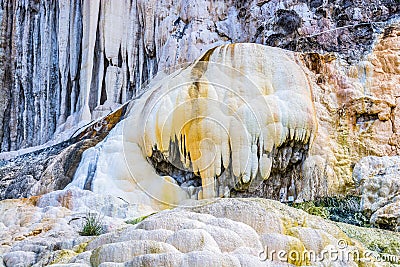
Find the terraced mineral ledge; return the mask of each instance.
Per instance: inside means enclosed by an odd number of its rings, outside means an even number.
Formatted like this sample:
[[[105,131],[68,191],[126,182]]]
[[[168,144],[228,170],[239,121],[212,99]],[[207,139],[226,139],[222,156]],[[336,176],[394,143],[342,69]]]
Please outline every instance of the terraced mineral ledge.
[[[399,234],[383,230],[369,229],[343,224],[337,224],[309,214],[276,201],[258,198],[238,199],[193,200],[184,207],[159,212],[134,225],[126,223],[126,219],[152,213],[139,205],[129,204],[116,197],[96,194],[86,190],[73,188],[27,199],[0,201],[0,210],[1,228],[1,251],[5,266],[108,266],[283,266],[325,265],[336,266],[383,266],[377,259],[386,259],[386,266],[392,266],[399,257]],[[78,233],[87,210],[103,214],[102,224],[107,233],[97,236],[80,236]],[[292,255],[280,256],[276,254],[281,250]],[[381,254],[373,250],[379,247]]]

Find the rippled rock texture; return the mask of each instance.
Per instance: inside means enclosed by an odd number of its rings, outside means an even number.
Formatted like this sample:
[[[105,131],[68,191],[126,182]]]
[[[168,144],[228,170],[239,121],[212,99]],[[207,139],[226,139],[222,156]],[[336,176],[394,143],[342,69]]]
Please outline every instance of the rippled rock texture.
[[[288,263],[294,266],[324,264],[332,266],[358,266],[363,263],[372,266],[381,266],[377,259],[378,251],[370,246],[372,241],[394,259],[400,254],[395,242],[399,235],[382,231],[366,230],[352,226],[337,225],[275,201],[256,199],[224,199],[188,202],[184,208],[162,211],[147,218],[135,225],[128,224],[123,221],[152,212],[138,206],[126,204],[123,200],[110,196],[92,194],[94,193],[73,188],[65,191],[57,191],[38,197],[19,200],[6,200],[0,202],[0,234],[1,238],[0,251],[0,258],[6,266],[45,266],[49,264],[70,264],[68,266],[154,266],[166,265],[171,266],[234,266],[281,266]],[[105,231],[102,235],[85,237],[78,234],[88,210],[93,213],[103,213],[102,225]],[[323,254],[323,250],[330,251],[340,251],[344,256],[335,260],[335,255],[331,259],[329,253]],[[274,250],[292,252],[292,256],[278,258],[277,254],[270,253]],[[361,257],[354,256],[349,251],[358,251]],[[372,253],[364,254],[367,250]],[[312,251],[310,255],[305,252]]]

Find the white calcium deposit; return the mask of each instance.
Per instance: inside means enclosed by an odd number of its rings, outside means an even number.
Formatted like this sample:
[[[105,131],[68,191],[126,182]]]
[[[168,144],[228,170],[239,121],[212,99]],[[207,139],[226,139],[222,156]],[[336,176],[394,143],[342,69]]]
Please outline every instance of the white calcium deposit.
[[[167,76],[159,76],[149,86],[149,90],[138,100],[133,103],[127,116],[109,135],[105,140],[95,147],[85,152],[72,184],[83,188],[86,182],[90,179],[94,193],[106,191],[130,201],[152,202],[156,200],[168,204],[177,204],[187,198],[209,198],[218,196],[217,184],[228,188],[236,183],[249,184],[257,178],[268,179],[272,166],[274,151],[287,141],[294,141],[309,145],[316,130],[316,121],[309,82],[301,67],[296,63],[293,54],[283,50],[255,44],[237,44],[220,46],[210,50],[188,67],[178,70]],[[180,187],[172,177],[158,175],[148,159],[156,152],[161,153],[161,157],[172,165],[189,172],[193,172],[201,177],[202,190],[196,192],[192,187],[186,188]],[[229,180],[221,183],[218,179]]]

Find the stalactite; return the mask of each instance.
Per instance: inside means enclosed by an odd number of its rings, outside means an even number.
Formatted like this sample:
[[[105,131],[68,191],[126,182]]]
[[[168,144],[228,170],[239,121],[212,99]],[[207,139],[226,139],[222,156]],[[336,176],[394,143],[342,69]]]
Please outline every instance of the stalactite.
[[[172,29],[172,22],[168,14],[176,15],[179,7],[168,2],[132,0],[106,0],[84,1],[71,0],[51,1],[39,1],[5,0],[0,7],[1,33],[0,56],[2,60],[0,75],[2,83],[0,111],[0,135],[1,151],[15,150],[42,144],[61,134],[61,138],[65,138],[62,133],[84,121],[88,121],[103,115],[130,99],[141,94],[143,89],[141,85],[156,74],[161,57],[168,58],[164,46]],[[158,17],[154,15],[157,9],[163,10],[163,15]]]
[[[317,129],[316,115],[311,96],[311,85],[302,67],[296,63],[296,56],[280,49],[254,44],[231,44],[210,49],[194,63],[167,76],[156,77],[149,85],[149,90],[133,103],[124,120],[111,132],[106,140],[85,154],[72,184],[82,187],[87,176],[93,177],[91,191],[106,190],[130,199],[135,198],[137,188],[158,200],[175,204],[186,198],[209,198],[233,195],[242,196],[254,195],[292,201],[296,198],[296,190],[303,181],[300,168],[307,155]],[[90,164],[97,164],[98,168],[93,175]]]
[[[154,44],[154,18],[149,18],[146,14],[154,11],[155,2],[127,0],[112,1],[108,0],[84,1],[69,0],[36,2],[18,0],[6,0],[1,2],[0,13],[0,55],[1,59],[0,76],[2,83],[0,111],[0,151],[8,151],[42,144],[50,140],[54,135],[66,130],[84,120],[90,120],[110,111],[105,109],[114,109],[134,96],[138,95],[142,83],[157,72],[157,62]],[[144,6],[145,16],[136,9],[139,5]],[[144,32],[143,23],[148,27]],[[102,108],[105,103],[107,108]]]

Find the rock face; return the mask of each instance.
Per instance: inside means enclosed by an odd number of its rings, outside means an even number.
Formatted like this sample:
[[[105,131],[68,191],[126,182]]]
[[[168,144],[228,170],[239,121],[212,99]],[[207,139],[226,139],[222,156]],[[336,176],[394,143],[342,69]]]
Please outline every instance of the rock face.
[[[359,193],[362,197],[362,209],[371,215],[371,223],[381,228],[399,231],[400,219],[400,181],[399,177],[400,171],[400,157],[396,156],[390,157],[377,157],[369,156],[361,159],[357,164],[354,169],[353,177],[357,184],[360,192]]]
[[[141,85],[160,70],[170,68],[180,64],[193,61],[207,50],[218,45],[237,42],[255,42],[297,51],[315,51],[324,52],[337,51],[348,61],[353,62],[369,51],[375,37],[389,20],[395,18],[399,11],[398,3],[394,1],[278,1],[207,1],[203,0],[187,1],[98,0],[85,2],[72,0],[52,1],[40,1],[4,0],[0,7],[0,57],[2,64],[0,68],[1,89],[0,94],[0,151],[8,151],[42,144],[53,138],[66,138],[62,134],[66,129],[76,126],[79,122],[93,119],[104,114],[130,99],[141,94]]]
[[[350,64],[342,58],[337,58],[332,54],[298,53],[281,52],[284,63],[293,66],[293,60],[304,73],[306,78],[295,78],[305,83],[298,86],[282,81],[284,85],[304,93],[305,98],[297,98],[306,108],[300,107],[294,112],[286,112],[284,102],[280,102],[280,108],[270,104],[271,109],[264,112],[263,116],[249,114],[246,110],[237,109],[237,103],[229,102],[226,106],[236,111],[243,124],[226,130],[241,140],[227,149],[218,148],[220,152],[233,152],[247,157],[216,157],[213,148],[204,143],[202,148],[197,141],[213,137],[226,137],[225,130],[217,134],[213,133],[215,127],[194,123],[193,136],[199,134],[198,139],[182,141],[171,129],[163,132],[168,136],[156,136],[170,105],[168,101],[162,105],[162,110],[156,105],[159,122],[151,120],[145,142],[139,141],[137,125],[141,125],[156,96],[143,95],[142,99],[149,99],[149,106],[137,108],[145,102],[141,100],[131,102],[132,116],[145,116],[140,120],[132,120],[138,124],[130,126],[133,136],[127,135],[125,124],[119,125],[107,142],[102,143],[93,150],[87,151],[85,160],[81,162],[74,182],[76,186],[101,192],[107,189],[110,193],[128,200],[150,202],[141,189],[156,191],[156,199],[168,199],[168,202],[175,203],[192,196],[203,196],[197,188],[200,184],[211,185],[204,196],[222,196],[228,191],[233,195],[258,195],[284,200],[294,200],[313,199],[319,196],[354,192],[354,182],[352,178],[352,168],[357,161],[367,155],[392,155],[397,153],[397,84],[399,73],[397,65],[398,60],[399,27],[394,23],[380,35],[370,54],[358,62]],[[42,171],[34,175],[25,171],[13,173],[7,166],[3,189],[11,185],[6,197],[27,196],[45,191],[29,191],[36,179],[41,181]],[[255,63],[237,59],[254,74],[248,74],[254,83],[263,86],[260,95],[269,98],[277,97],[268,93],[270,87],[254,73],[269,75],[268,69],[254,71]],[[210,166],[210,173],[198,171],[209,161],[200,161],[193,166],[191,158],[202,149],[210,153],[214,165]],[[254,116],[265,125],[271,125],[268,142],[257,137],[256,126],[251,125]],[[197,63],[189,67],[193,72],[188,80],[196,87],[202,84],[203,65]],[[63,188],[73,175],[75,167],[54,186],[49,186],[50,190]],[[309,147],[308,135],[315,126],[313,115],[317,118],[318,127],[313,145]],[[293,122],[298,123],[295,131],[279,134],[280,127]],[[213,173],[233,172],[235,179],[225,179],[221,176],[216,184]],[[132,175],[141,181],[147,180],[136,194],[129,193],[139,188],[132,186]],[[214,116],[210,111],[193,110],[176,114],[194,114],[204,116]],[[204,54],[203,61],[211,56],[221,60],[214,53],[222,49],[214,49]],[[290,95],[286,97],[278,85],[273,91],[290,102]],[[35,186],[54,183],[55,174]],[[128,166],[119,168],[121,160],[129,154]],[[226,82],[238,85],[246,82],[239,79],[227,79]],[[249,94],[245,100],[257,107],[257,101]],[[296,68],[283,75],[300,77]],[[247,140],[236,131],[240,127],[245,128]],[[156,90],[158,78],[147,86]],[[268,81],[276,83],[277,75],[272,73]],[[212,130],[210,136],[206,136],[201,128]],[[120,157],[111,157],[115,162],[110,164],[109,152]],[[209,98],[219,101],[219,96],[210,94]],[[31,168],[17,165],[16,169],[26,170]],[[191,98],[197,92],[187,89]],[[110,182],[109,176],[122,177]],[[265,184],[261,190],[253,185]],[[183,125],[179,121],[167,125]],[[15,179],[28,174],[27,179]],[[168,158],[176,155],[179,150],[179,158]],[[137,144],[132,146],[123,146],[127,143]],[[242,51],[234,58],[247,53]],[[291,143],[286,141],[292,138],[296,141]],[[294,138],[294,134],[297,130],[300,134]],[[270,177],[265,183],[262,177]],[[164,165],[166,158],[171,164]],[[143,109],[144,113],[134,113]],[[282,114],[290,114],[287,119]],[[149,164],[143,156],[148,156]],[[247,45],[235,45],[242,48]],[[271,119],[277,122],[269,124]],[[69,158],[60,161],[69,162]],[[97,126],[92,126],[94,133]],[[247,167],[245,162],[252,162]],[[46,162],[38,164],[47,166]],[[285,61],[288,55],[291,60]],[[199,92],[198,99],[203,97]],[[188,74],[183,74],[175,80]],[[234,88],[239,90],[241,85]]]
[[[122,219],[132,218],[150,212],[131,205],[111,196],[102,196],[74,188],[70,190],[52,192],[41,197],[19,200],[6,200],[0,202],[0,234],[2,242],[0,248],[0,258],[5,266],[44,266],[50,264],[67,264],[71,266],[202,266],[206,263],[211,266],[277,266],[290,263],[294,266],[323,264],[333,266],[357,266],[362,263],[371,266],[381,266],[374,257],[379,254],[363,254],[367,249],[360,241],[348,237],[344,230],[359,238],[363,231],[354,227],[343,227],[321,219],[272,200],[252,199],[221,199],[201,202],[193,201],[178,209],[162,211],[145,219],[136,225],[126,224]],[[100,212],[104,215],[102,223],[106,232],[99,236],[84,237],[77,235],[87,208],[94,213]],[[359,251],[360,257],[344,257],[336,260],[327,253],[322,257],[324,251],[335,251],[335,249],[346,255],[351,251]],[[398,234],[392,234],[381,232],[381,236],[387,240],[399,238]],[[385,251],[393,257],[400,255],[400,251],[394,249]],[[287,251],[290,255],[276,257],[279,250]],[[367,230],[371,239],[375,230]],[[386,246],[375,240],[377,245]]]
[[[313,147],[302,141],[273,140],[263,149],[257,142],[258,138],[245,141],[252,145],[244,149],[244,144],[232,147],[239,155],[252,154],[251,166],[238,165],[238,156],[228,160],[226,155],[217,160],[226,164],[237,162],[231,166],[211,167],[210,173],[198,172],[207,161],[189,167],[189,146],[172,148],[182,152],[183,157],[172,164],[165,166],[166,150],[169,140],[175,141],[172,133],[162,142],[151,142],[158,147],[149,159],[163,180],[174,181],[166,176],[174,177],[177,184],[190,189],[176,194],[178,200],[201,193],[195,188],[202,184],[211,184],[204,196],[223,195],[228,191],[237,196],[254,195],[271,197],[285,201],[291,199],[313,199],[321,195],[344,194],[353,191],[352,168],[360,158],[370,155],[382,156],[398,154],[397,129],[397,100],[399,79],[398,60],[399,29],[398,22],[398,5],[392,1],[327,1],[248,1],[242,4],[235,1],[181,1],[177,3],[153,1],[99,1],[83,2],[66,0],[57,2],[5,1],[1,8],[1,34],[0,57],[4,58],[0,71],[4,85],[0,93],[0,134],[1,152],[41,144],[51,139],[64,139],[72,135],[70,128],[79,127],[85,121],[102,116],[132,98],[139,97],[148,87],[140,86],[158,71],[174,72],[181,64],[193,61],[209,49],[222,44],[237,42],[255,42],[303,52],[293,56],[306,74],[318,126]],[[2,178],[4,188],[12,184],[6,197],[29,196],[38,190],[28,192],[36,180],[47,180],[36,185],[51,184],[56,172],[46,170],[48,166],[58,166],[44,160],[37,163],[38,168],[5,163],[7,175]],[[81,164],[77,179],[78,187],[104,190],[107,181],[97,180],[97,185],[90,184],[96,174],[94,161],[99,163],[99,172],[109,173],[113,167],[100,167],[109,164],[109,158],[96,159],[101,145],[87,154],[86,161]],[[236,178],[213,185],[214,175],[231,170]],[[76,167],[74,162],[67,176],[61,175],[59,184],[48,188],[60,189],[71,179]],[[259,190],[253,186],[264,182],[249,183],[249,176],[252,181],[265,177],[270,178],[267,186]],[[141,149],[148,155],[150,150],[142,146],[126,148],[134,154]],[[116,151],[114,144],[122,140],[110,138],[109,151]],[[124,176],[123,181],[130,176],[123,167],[115,174]],[[149,168],[138,176],[155,175],[153,170]],[[190,156],[199,149],[193,142]],[[159,198],[165,193],[162,185],[158,191]],[[271,149],[270,144],[280,144],[280,149]],[[134,158],[143,165],[149,165],[141,158]],[[297,127],[307,132],[309,125]],[[79,159],[82,150],[72,157]],[[177,186],[167,183],[168,190]],[[202,149],[211,150],[204,142]],[[119,184],[127,192],[132,189]],[[186,144],[177,136],[177,143]],[[60,163],[72,160],[59,158]],[[33,174],[27,170],[34,169],[37,173]],[[257,136],[250,131],[248,136]]]
[[[318,125],[314,143],[311,147],[301,142],[280,144],[282,149],[272,151],[273,163],[268,160],[268,149],[264,150],[266,157],[258,153],[259,145],[253,146],[258,140],[241,140],[253,145],[246,148],[248,155],[255,155],[257,150],[257,159],[247,161],[259,163],[241,168],[239,164],[233,164],[231,168],[241,179],[226,181],[221,178],[221,186],[215,186],[213,195],[223,195],[227,191],[225,185],[236,190],[231,195],[260,195],[288,201],[290,196],[297,200],[312,199],[322,195],[354,193],[354,182],[352,178],[352,169],[358,160],[367,155],[383,156],[396,154],[398,150],[397,137],[397,96],[399,75],[398,58],[399,28],[395,22],[380,34],[371,52],[359,61],[351,64],[346,60],[332,54],[300,53],[291,56],[304,72],[307,80],[306,87],[310,87],[314,110]],[[191,166],[182,169],[182,165],[188,164],[189,155],[187,142],[178,141],[186,146],[173,149],[171,154],[163,148],[169,145],[169,141],[174,141],[173,132],[168,132],[168,137],[161,142],[151,135],[149,144],[158,146],[149,158],[153,167],[142,157],[150,151],[143,143],[133,141],[139,146],[121,147],[125,127],[122,123],[115,131],[107,145],[102,144],[87,153],[85,160],[81,162],[75,183],[78,187],[102,191],[106,189],[128,200],[133,194],[124,194],[134,189],[129,186],[132,182],[130,168],[121,168],[114,174],[124,178],[114,186],[107,187],[111,182],[105,177],[113,171],[113,165],[118,166],[128,150],[133,164],[140,164],[141,168],[135,168],[136,177],[155,177],[156,184],[161,186],[154,186],[150,178],[146,187],[157,188],[157,198],[174,198],[174,203],[193,195],[198,196],[200,191],[190,186],[196,187],[206,179],[205,184],[210,184],[211,179],[209,173],[196,173]],[[271,168],[268,185],[260,191],[245,183],[251,175],[267,176],[269,163]],[[13,182],[8,178],[4,188],[10,184],[19,185],[12,188],[30,188],[35,176],[27,172],[28,178]],[[99,157],[99,150],[113,152],[121,158],[112,162],[108,156]],[[180,160],[163,167],[166,156]],[[24,189],[7,197],[28,196]],[[195,81],[202,71],[199,67],[190,79]],[[245,123],[252,121],[247,117],[243,124],[247,130],[256,128]],[[140,200],[143,193],[137,192],[132,201]],[[198,152],[200,147],[194,141],[192,149]],[[292,159],[299,164],[287,168]],[[156,135],[157,129],[153,127],[148,134]],[[103,178],[91,183],[98,173]],[[218,167],[213,169],[210,173],[219,173]],[[251,77],[257,84],[261,81],[256,77]],[[233,148],[242,151],[243,144]],[[250,131],[248,136],[252,138],[257,136]],[[66,183],[62,185],[50,188],[61,189]],[[282,119],[279,113],[274,120]],[[273,139],[272,144],[282,142]],[[147,87],[152,88],[156,80]],[[171,190],[177,194],[165,193]],[[207,52],[205,58],[213,53]],[[288,113],[295,116],[301,114],[294,113]],[[309,101],[303,105],[309,107]],[[310,110],[307,115],[314,115]],[[300,130],[308,127],[299,126]],[[187,188],[182,190],[177,185]],[[197,114],[203,114],[200,109]],[[175,155],[177,150],[181,155]],[[249,189],[252,194],[246,194]],[[138,128],[134,124],[131,128]],[[206,133],[197,129],[199,133]],[[204,129],[213,129],[208,126]],[[69,176],[66,181],[73,178]]]
[[[400,256],[400,238],[398,234],[329,222],[271,200],[259,199],[212,199],[227,196],[261,196],[289,202],[335,194],[361,194],[364,211],[370,214],[372,226],[400,231],[399,158],[390,156],[399,155],[400,34],[398,1],[317,1],[232,1],[160,1],[150,0],[38,1],[4,0],[0,4],[0,156],[0,198],[23,198],[0,201],[0,266],[131,266],[168,264],[172,266],[280,266],[284,264],[338,266],[383,266],[374,260],[390,255],[390,264],[395,264]],[[359,251],[362,257],[337,260],[296,257],[285,260],[266,252],[270,250],[292,252],[297,256],[309,251],[319,254],[326,250]],[[100,215],[103,234],[96,237],[83,237],[78,235],[89,212]],[[367,249],[386,254],[364,254]],[[159,211],[178,204],[182,205],[175,209]]]
[[[23,154],[15,157],[15,153],[2,153],[3,158],[0,162],[0,199],[20,198],[39,195],[58,190],[64,189],[72,180],[81,160],[83,151],[99,143],[120,120],[124,116],[127,106],[123,106],[111,114],[77,131],[74,136],[67,141],[27,153],[20,152]],[[88,180],[88,184],[82,188],[90,188],[90,180]]]
[[[0,167],[1,186],[0,193],[0,199],[19,198],[38,195],[56,190],[62,189],[70,183],[80,161],[82,152],[94,144],[89,141],[83,141],[73,145],[68,142],[40,151],[21,156],[13,160],[6,163]]]
[[[399,58],[400,28],[396,23],[385,30],[376,42],[371,53],[357,63],[349,64],[331,54],[321,55],[311,53],[304,55],[304,62],[314,75],[312,91],[319,125],[314,144],[310,150],[310,155],[303,164],[304,173],[309,174],[304,178],[310,181],[309,189],[302,192],[309,192],[300,198],[309,199],[315,197],[316,188],[320,188],[329,195],[329,191],[343,193],[354,193],[355,184],[352,178],[353,167],[362,157],[371,156],[391,156],[399,154],[396,123],[398,117],[397,98],[399,91],[398,85],[400,74],[398,67]]]

